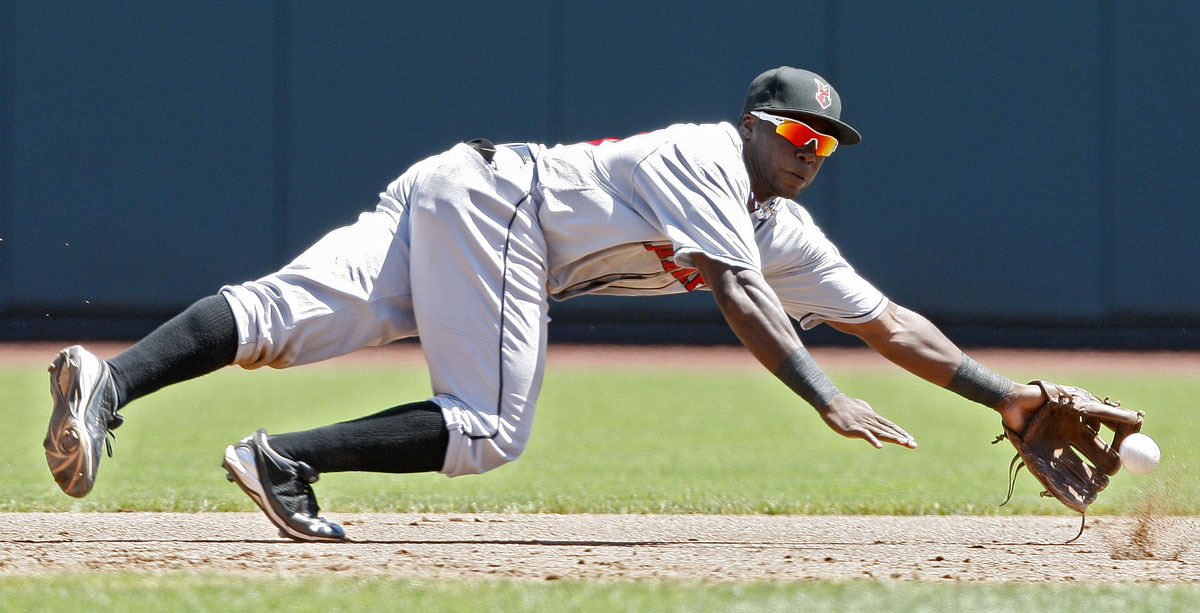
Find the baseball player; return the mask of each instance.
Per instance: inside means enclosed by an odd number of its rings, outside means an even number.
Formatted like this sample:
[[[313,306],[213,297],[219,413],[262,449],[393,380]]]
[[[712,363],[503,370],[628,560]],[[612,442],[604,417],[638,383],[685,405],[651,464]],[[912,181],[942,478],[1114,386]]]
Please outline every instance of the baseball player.
[[[1018,433],[1045,398],[1038,386],[1017,384],[973,361],[923,317],[889,300],[852,268],[794,199],[805,190],[838,147],[859,144],[861,135],[841,119],[841,97],[825,79],[809,71],[781,66],[753,79],[737,123],[675,125],[627,138],[566,145],[464,143],[415,164],[385,188],[376,207],[348,226],[333,230],[277,273],[225,288],[201,300],[107,362],[76,345],[63,350],[51,364],[52,415],[44,445],[51,472],[66,494],[82,497],[92,490],[105,437],[124,421],[118,410],[148,392],[228,366],[286,368],[419,334],[431,377],[433,396],[349,421],[284,435],[257,431],[224,451],[224,468],[284,535],[297,540],[334,541],[346,539],[342,527],[320,516],[311,485],[321,473],[339,471],[482,473],[514,460],[526,445],[543,376],[549,300],[588,294],[650,295],[703,289],[711,291],[729,325],[758,361],[817,410],[831,429],[845,436],[915,448],[918,444],[904,429],[876,413],[866,401],[842,394],[803,347],[791,320],[806,330],[822,323],[863,339],[873,349],[914,374],[999,411],[1006,426]]]

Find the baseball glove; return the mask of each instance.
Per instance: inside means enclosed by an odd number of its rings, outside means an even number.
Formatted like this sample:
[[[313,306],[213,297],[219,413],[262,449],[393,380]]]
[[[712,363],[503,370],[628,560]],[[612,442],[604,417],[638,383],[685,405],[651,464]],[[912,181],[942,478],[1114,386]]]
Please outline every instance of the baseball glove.
[[[1109,477],[1120,469],[1119,446],[1128,435],[1140,431],[1145,413],[1127,410],[1107,398],[1100,400],[1084,389],[1040,381],[1032,381],[1041,388],[1047,401],[1035,414],[1023,432],[1018,433],[1005,426],[1005,432],[995,442],[1007,437],[1018,451],[1010,466],[1010,484],[1007,502],[1011,499],[1017,471],[1024,465],[1046,489],[1042,496],[1052,496],[1071,509],[1083,513],[1109,483]],[[1112,442],[1108,444],[1100,437],[1101,424],[1114,431]]]

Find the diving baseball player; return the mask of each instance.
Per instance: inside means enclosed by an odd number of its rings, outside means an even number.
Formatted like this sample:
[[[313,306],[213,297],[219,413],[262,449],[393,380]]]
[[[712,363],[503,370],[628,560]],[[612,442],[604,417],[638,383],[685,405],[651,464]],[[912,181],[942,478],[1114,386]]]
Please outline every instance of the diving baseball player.
[[[564,145],[465,143],[417,163],[386,187],[377,206],[351,225],[333,230],[280,271],[205,297],[110,361],[101,360],[77,345],[63,350],[50,367],[54,408],[44,445],[51,472],[65,493],[82,497],[92,489],[105,436],[123,421],[117,410],[153,390],[233,364],[246,368],[294,366],[419,334],[431,377],[433,396],[354,420],[288,434],[255,433],[226,449],[223,466],[285,536],[299,540],[344,540],[342,527],[320,516],[311,485],[325,471],[482,473],[518,458],[528,439],[542,377],[546,349],[548,301],[592,293],[634,295],[710,290],[732,329],[758,361],[815,408],[834,431],[882,447],[884,442],[915,448],[915,439],[863,401],[843,395],[803,347],[791,320],[806,329],[824,323],[861,338],[878,352],[907,370],[1000,412],[1006,425],[1017,432],[1045,399],[1037,386],[1016,384],[970,359],[926,319],[892,302],[854,271],[794,199],[809,186],[836,149],[861,142],[859,134],[841,119],[841,99],[825,78],[804,70],[781,66],[753,79],[737,124],[681,124],[619,140]]]

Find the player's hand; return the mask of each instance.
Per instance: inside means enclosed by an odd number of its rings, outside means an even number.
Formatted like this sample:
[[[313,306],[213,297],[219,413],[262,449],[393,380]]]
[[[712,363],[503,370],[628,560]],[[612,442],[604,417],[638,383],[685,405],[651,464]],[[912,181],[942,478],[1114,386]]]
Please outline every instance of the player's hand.
[[[1018,434],[1024,432],[1030,420],[1048,400],[1038,385],[1030,385],[1014,384],[1012,391],[1007,395],[995,409],[1002,417],[1003,424]]]
[[[851,438],[863,438],[877,448],[882,448],[885,441],[910,448],[917,448],[916,440],[899,426],[877,414],[866,401],[840,394],[827,406],[817,410],[828,426],[839,434]]]

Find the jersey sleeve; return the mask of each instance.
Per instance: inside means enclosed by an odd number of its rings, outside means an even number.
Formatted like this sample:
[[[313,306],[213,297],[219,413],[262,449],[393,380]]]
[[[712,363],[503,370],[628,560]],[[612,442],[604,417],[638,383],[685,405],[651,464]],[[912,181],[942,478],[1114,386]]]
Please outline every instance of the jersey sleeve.
[[[732,266],[760,270],[761,263],[752,225],[746,206],[749,196],[749,187],[740,156],[729,154],[736,151],[734,147],[713,148],[687,142],[668,142],[639,162],[632,175],[633,185],[651,211],[665,236],[671,241],[675,249],[675,262],[682,267],[694,267],[691,254],[699,253]]]
[[[776,227],[765,223],[758,230],[759,243],[763,250],[765,280],[777,294],[788,314],[807,330],[827,321],[862,323],[873,320],[883,313],[889,303],[888,298],[854,269],[801,206],[787,200],[780,208]]]

